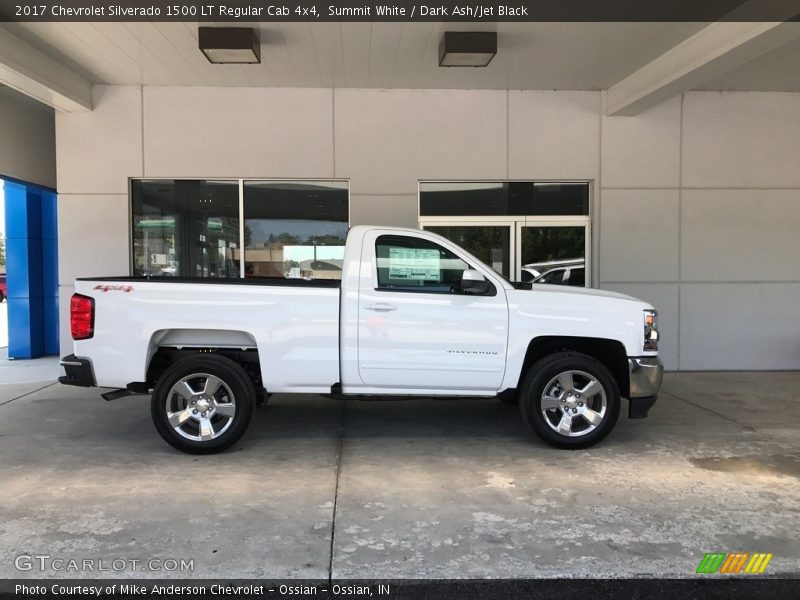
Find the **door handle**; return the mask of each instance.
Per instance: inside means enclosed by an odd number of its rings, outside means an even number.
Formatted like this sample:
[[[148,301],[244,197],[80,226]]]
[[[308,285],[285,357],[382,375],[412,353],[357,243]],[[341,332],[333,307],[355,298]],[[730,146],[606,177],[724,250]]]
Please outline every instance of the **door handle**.
[[[374,303],[365,306],[365,309],[378,312],[389,312],[397,310],[396,306],[386,303]]]

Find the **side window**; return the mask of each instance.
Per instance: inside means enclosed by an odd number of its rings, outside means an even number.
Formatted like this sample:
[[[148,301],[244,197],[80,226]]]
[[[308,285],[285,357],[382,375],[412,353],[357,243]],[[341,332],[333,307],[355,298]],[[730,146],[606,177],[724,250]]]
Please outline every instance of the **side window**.
[[[407,236],[391,236],[387,235],[378,237],[376,245],[378,289],[389,290],[421,291],[436,293],[458,292],[463,271],[471,268],[468,264],[446,249],[433,242],[419,238]]]
[[[572,268],[570,272],[568,281],[567,285],[572,286],[576,286],[585,287],[585,268]]]
[[[563,280],[564,274],[565,269],[561,268],[557,268],[559,269],[554,269],[547,272],[541,276],[537,283],[552,284],[561,284]]]

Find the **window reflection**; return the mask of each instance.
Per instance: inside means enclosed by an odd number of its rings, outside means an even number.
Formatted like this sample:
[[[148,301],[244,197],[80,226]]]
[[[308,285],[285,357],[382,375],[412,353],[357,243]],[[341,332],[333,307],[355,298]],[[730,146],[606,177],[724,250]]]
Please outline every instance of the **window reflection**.
[[[486,216],[515,215],[538,216],[571,215],[586,216],[589,211],[589,183],[548,183],[525,181],[513,181],[509,182],[420,182],[420,216]]]
[[[510,228],[506,226],[425,226],[426,230],[436,233],[452,241],[472,254],[494,270],[506,277],[510,277]]]
[[[348,224],[348,198],[347,183],[330,181],[298,182],[246,182],[244,184],[244,223],[245,277],[281,277],[297,279],[341,279]]]
[[[193,180],[139,180],[132,182],[133,270],[135,275],[201,277],[240,277],[235,255],[239,242],[238,182]]]
[[[148,276],[218,277],[231,278],[250,276],[315,279],[341,279],[348,223],[348,182],[324,181],[242,181],[244,214],[240,216],[240,180],[215,181],[209,180],[133,180],[131,184],[132,214],[133,274]],[[246,254],[242,262],[242,244]],[[245,274],[239,269],[243,261]]]
[[[585,287],[585,262],[586,230],[585,226],[571,227],[567,226],[549,227],[530,226],[521,228],[521,260],[523,264],[523,272],[529,275],[528,280],[537,283],[576,286]]]

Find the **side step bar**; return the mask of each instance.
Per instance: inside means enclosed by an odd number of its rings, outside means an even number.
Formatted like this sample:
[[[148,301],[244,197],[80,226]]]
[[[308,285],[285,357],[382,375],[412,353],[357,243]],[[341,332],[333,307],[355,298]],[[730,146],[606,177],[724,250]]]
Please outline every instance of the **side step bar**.
[[[118,389],[107,392],[101,394],[101,396],[104,400],[109,401],[115,400],[126,396],[135,395],[135,393],[129,390],[125,389]]]

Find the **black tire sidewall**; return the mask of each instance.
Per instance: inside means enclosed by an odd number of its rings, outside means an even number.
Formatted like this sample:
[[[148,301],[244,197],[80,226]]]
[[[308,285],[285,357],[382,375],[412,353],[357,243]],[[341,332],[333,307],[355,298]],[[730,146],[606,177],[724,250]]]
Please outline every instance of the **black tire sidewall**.
[[[247,429],[255,407],[255,390],[252,382],[239,364],[222,356],[206,355],[196,355],[181,360],[172,365],[159,377],[153,392],[151,402],[151,415],[157,431],[166,442],[176,449],[193,454],[207,454],[223,451],[238,441]],[[172,386],[182,378],[195,373],[207,373],[218,377],[229,387],[235,398],[236,412],[233,422],[224,433],[215,439],[204,442],[193,441],[180,436],[171,426],[166,415],[166,406]]]
[[[544,441],[556,447],[566,449],[580,449],[590,447],[602,441],[613,429],[618,419],[620,410],[620,397],[619,388],[616,381],[606,366],[592,357],[574,352],[563,352],[542,359],[529,368],[524,378],[520,393],[520,411],[524,422]],[[551,429],[541,411],[541,397],[545,386],[553,377],[566,370],[578,370],[588,373],[597,379],[604,387],[607,402],[605,419],[594,431],[578,437],[562,436]]]

